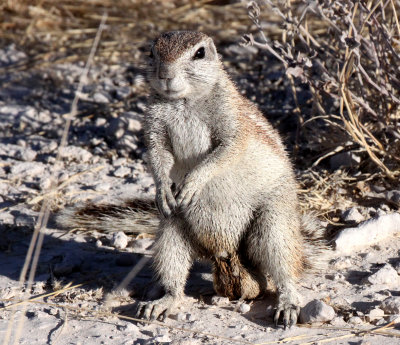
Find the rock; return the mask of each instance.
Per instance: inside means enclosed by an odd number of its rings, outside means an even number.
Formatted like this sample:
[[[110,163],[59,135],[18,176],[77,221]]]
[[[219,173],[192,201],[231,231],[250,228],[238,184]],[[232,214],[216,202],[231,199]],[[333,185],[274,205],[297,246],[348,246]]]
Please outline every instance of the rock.
[[[319,300],[311,300],[306,306],[301,309],[300,314],[300,323],[304,323],[323,322],[330,321],[336,316],[334,309],[330,306]]]
[[[230,303],[229,298],[220,296],[213,296],[211,300],[211,303],[216,306],[220,306],[227,305]]]
[[[378,308],[374,308],[376,309],[371,310],[367,316],[366,317],[366,318],[368,322],[372,322],[379,319],[383,318],[383,317],[385,313],[382,309]]]
[[[331,325],[336,326],[343,326],[347,324],[342,317],[337,317],[339,316],[335,317],[330,321],[330,323]]]
[[[81,163],[85,163],[89,161],[92,157],[92,154],[88,151],[80,147],[69,145],[71,146],[67,146],[60,149],[60,156],[68,161],[77,161]]]
[[[342,217],[343,221],[351,223],[359,223],[365,220],[364,216],[360,213],[356,207],[353,207],[343,212]]]
[[[330,158],[330,166],[332,170],[336,170],[340,168],[346,168],[358,166],[358,165],[361,161],[361,157],[352,152],[343,152],[335,155]]]
[[[387,264],[386,265],[373,274],[368,277],[367,278],[367,282],[373,285],[381,284],[386,285],[389,287],[394,287],[398,286],[399,282],[399,277],[396,270],[391,266],[391,265]]]
[[[249,304],[245,303],[242,303],[239,308],[240,313],[245,313],[249,312],[251,308]]]
[[[11,169],[11,174],[14,176],[20,175],[22,177],[29,175],[30,176],[40,176],[44,173],[45,169],[45,165],[39,162],[21,162],[13,165]]]
[[[110,103],[111,98],[110,97],[107,93],[103,92],[97,92],[93,95],[93,99],[95,102],[105,104]]]
[[[4,212],[0,212],[0,224],[7,224],[9,225],[14,224],[14,217],[11,213],[3,211]]]
[[[390,236],[394,236],[395,234],[400,233],[400,213],[392,213],[369,220],[362,223],[357,227],[347,228],[341,231],[338,235],[335,241],[337,251],[343,254],[348,253],[352,253],[358,249],[376,244],[380,241]]]
[[[358,316],[352,316],[348,321],[348,323],[355,325],[359,325],[363,323],[363,320]]]
[[[114,176],[122,178],[127,176],[131,174],[131,169],[127,167],[122,166],[118,168],[113,172]]]
[[[385,196],[386,200],[387,200],[399,205],[400,203],[400,190],[394,190],[386,192],[385,191]]]
[[[396,314],[400,315],[400,297],[390,297],[386,299],[381,303],[380,307],[385,313],[386,314]]]
[[[27,214],[23,214],[21,213],[15,217],[15,222],[13,223],[17,226],[22,227],[30,227],[30,228],[34,226],[36,222],[36,217],[33,215]]]
[[[149,248],[154,243],[154,239],[148,238],[144,238],[140,239],[136,239],[132,244],[132,248],[134,252],[143,253],[141,252],[146,252]]]
[[[17,159],[24,161],[34,161],[37,155],[37,152],[29,148],[22,148],[18,150],[17,149],[16,155],[15,155]]]
[[[121,139],[124,135],[128,127],[128,120],[124,118],[120,117],[116,118],[115,118],[110,121],[108,126],[106,129],[106,135],[109,137],[117,139]]]
[[[112,246],[118,249],[123,249],[127,247],[128,242],[128,238],[125,234],[124,232],[120,231],[118,232],[113,234],[112,240],[111,243]]]

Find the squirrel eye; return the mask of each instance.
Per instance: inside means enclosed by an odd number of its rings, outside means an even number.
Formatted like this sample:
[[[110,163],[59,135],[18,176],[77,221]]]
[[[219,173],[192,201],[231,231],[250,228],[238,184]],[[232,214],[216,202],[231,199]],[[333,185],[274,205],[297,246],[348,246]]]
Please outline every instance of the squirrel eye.
[[[193,57],[193,59],[203,59],[205,56],[205,51],[204,47],[202,47],[198,49]]]

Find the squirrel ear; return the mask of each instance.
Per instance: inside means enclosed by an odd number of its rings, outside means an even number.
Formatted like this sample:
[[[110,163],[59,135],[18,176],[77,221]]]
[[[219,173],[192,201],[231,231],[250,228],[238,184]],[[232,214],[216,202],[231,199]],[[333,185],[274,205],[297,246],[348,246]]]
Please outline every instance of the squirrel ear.
[[[212,54],[213,55],[217,58],[219,59],[220,58],[219,54],[218,54],[214,43],[212,39],[210,38],[209,37],[208,44],[209,48]]]

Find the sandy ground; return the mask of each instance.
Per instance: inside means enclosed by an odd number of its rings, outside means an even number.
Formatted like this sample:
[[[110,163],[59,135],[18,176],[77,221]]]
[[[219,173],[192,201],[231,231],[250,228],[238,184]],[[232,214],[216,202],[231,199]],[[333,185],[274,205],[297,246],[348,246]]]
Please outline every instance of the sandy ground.
[[[153,240],[147,236],[126,235],[126,245],[119,246],[112,233],[84,232],[67,233],[54,225],[53,215],[43,235],[43,245],[32,286],[17,284],[29,246],[43,196],[50,186],[51,176],[58,178],[58,188],[51,201],[53,211],[88,200],[96,202],[114,202],[129,197],[154,195],[154,184],[146,168],[141,123],[146,103],[144,77],[129,65],[93,67],[81,96],[79,115],[73,122],[67,146],[61,157],[61,164],[55,165],[58,144],[65,121],[64,114],[68,113],[83,66],[79,64],[64,64],[42,70],[4,73],[0,78],[0,161],[0,338],[7,339],[7,329],[11,337],[4,344],[78,344],[278,344],[400,344],[399,320],[400,296],[399,280],[400,266],[400,242],[397,236],[345,255],[332,250],[327,268],[302,280],[299,288],[305,305],[312,300],[323,301],[329,315],[318,315],[323,322],[316,321],[309,326],[299,324],[288,330],[274,327],[272,321],[274,293],[270,292],[262,299],[241,303],[214,296],[210,267],[203,262],[194,265],[186,290],[187,296],[177,311],[163,323],[138,323],[133,319],[135,302],[148,298],[146,294],[154,285],[149,260],[126,288],[120,291],[114,290],[135,265],[143,262],[142,258],[151,258]],[[350,228],[372,217],[383,217],[396,211],[394,207],[384,203],[372,207],[360,206],[349,213],[344,210],[342,219]],[[4,67],[27,56],[11,45],[0,51],[0,62]],[[238,58],[257,53],[233,45],[225,48],[224,55]],[[246,82],[246,78],[235,78],[242,89],[253,89],[250,75]],[[32,299],[28,304],[11,307],[24,296]],[[391,322],[392,326],[378,334],[370,331],[382,327]],[[270,74],[279,73],[272,64]],[[276,102],[285,102],[281,96]]]

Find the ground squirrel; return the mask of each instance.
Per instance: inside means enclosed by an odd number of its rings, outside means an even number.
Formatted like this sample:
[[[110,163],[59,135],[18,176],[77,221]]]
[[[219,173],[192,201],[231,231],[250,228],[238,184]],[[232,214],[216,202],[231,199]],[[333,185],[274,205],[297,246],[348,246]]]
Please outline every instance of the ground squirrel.
[[[147,319],[165,319],[182,296],[190,267],[196,258],[207,258],[213,263],[214,285],[217,292],[231,298],[253,298],[265,290],[267,275],[274,281],[279,296],[274,319],[276,325],[281,314],[285,327],[296,323],[301,303],[296,286],[302,273],[309,265],[309,257],[314,250],[309,238],[317,236],[311,221],[300,215],[295,178],[290,161],[278,133],[263,116],[255,105],[241,95],[223,68],[212,39],[201,32],[176,31],[163,34],[155,40],[151,50],[147,74],[153,93],[145,120],[145,133],[149,160],[156,186],[156,203],[160,212],[153,266],[159,281],[165,290],[165,296],[160,299],[139,304],[138,315]],[[95,206],[90,206],[63,218],[61,224],[71,226],[72,222],[87,225],[84,214],[91,210],[103,220],[111,220],[101,215],[111,211],[106,207],[97,212]],[[127,223],[135,220],[134,207],[138,206],[144,213],[152,213],[145,204],[132,203],[129,213],[115,207],[112,212]],[[105,226],[119,226],[111,222]]]

